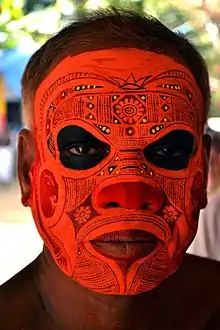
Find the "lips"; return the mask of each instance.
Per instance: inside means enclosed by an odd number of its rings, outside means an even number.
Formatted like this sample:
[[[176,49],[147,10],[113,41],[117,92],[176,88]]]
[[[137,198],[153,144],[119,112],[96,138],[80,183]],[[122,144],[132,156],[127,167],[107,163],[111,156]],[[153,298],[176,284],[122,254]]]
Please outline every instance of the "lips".
[[[95,250],[107,257],[118,260],[122,260],[135,261],[147,256],[154,251],[157,246],[159,239],[150,233],[140,230],[127,230],[125,231],[120,231],[109,233],[104,234],[98,237],[90,242]]]

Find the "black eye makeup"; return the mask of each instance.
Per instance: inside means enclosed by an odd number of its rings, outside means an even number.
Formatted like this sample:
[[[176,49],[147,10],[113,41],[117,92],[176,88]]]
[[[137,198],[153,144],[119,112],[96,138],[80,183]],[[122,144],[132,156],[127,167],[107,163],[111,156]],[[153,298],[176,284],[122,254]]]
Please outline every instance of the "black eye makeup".
[[[76,170],[85,170],[93,168],[97,165],[109,155],[110,151],[110,146],[103,142],[98,139],[86,130],[78,126],[73,125],[62,128],[58,134],[57,141],[60,154],[60,160],[63,165],[68,168]]]
[[[190,133],[186,131],[182,130],[176,130],[169,133],[160,139],[145,148],[144,153],[146,160],[158,167],[164,169],[176,171],[186,169],[189,163],[190,158],[193,154],[195,150],[195,145],[194,136]]]

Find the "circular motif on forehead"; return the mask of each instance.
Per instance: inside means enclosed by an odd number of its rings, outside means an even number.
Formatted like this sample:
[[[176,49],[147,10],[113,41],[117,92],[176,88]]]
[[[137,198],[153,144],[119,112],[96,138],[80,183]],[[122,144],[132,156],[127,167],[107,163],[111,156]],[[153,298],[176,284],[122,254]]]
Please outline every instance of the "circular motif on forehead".
[[[130,127],[126,128],[126,135],[131,136],[133,136],[135,133],[135,129],[133,127]]]
[[[41,174],[40,181],[40,203],[43,214],[44,214],[45,218],[49,218],[53,216],[55,212],[57,206],[58,200],[58,185],[54,176],[53,173],[48,170],[44,170]]]
[[[114,105],[114,113],[125,123],[129,124],[133,124],[137,122],[146,112],[146,110],[143,104],[134,96],[129,95],[124,97],[118,101],[118,103]]]
[[[122,112],[125,116],[130,117],[132,117],[136,115],[137,113],[137,108],[134,106],[130,104],[125,105],[122,109]]]

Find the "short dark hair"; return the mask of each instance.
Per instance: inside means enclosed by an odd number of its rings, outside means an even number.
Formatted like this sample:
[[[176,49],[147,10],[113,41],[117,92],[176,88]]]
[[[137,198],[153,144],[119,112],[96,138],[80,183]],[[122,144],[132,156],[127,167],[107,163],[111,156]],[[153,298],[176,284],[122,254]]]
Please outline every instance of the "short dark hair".
[[[186,66],[190,70],[197,82],[203,96],[206,112],[205,123],[210,104],[210,90],[208,72],[206,64],[202,57],[196,49],[184,36],[179,33],[174,33],[154,17],[147,15],[126,11],[118,11],[114,9],[105,11],[97,12],[94,14],[86,15],[78,20],[71,23],[50,39],[32,56],[27,65],[22,78],[22,97],[24,108],[24,117],[28,123],[30,118],[33,116],[31,106],[32,107],[34,96],[39,85],[54,67],[63,59],[68,56],[75,55],[92,50],[96,50],[120,47],[132,47],[164,54],[169,56]]]

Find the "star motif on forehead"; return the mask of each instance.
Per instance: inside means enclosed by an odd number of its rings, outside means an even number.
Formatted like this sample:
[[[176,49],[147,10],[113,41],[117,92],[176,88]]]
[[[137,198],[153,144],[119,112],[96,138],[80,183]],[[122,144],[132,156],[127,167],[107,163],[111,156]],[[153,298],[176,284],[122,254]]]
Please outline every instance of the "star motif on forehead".
[[[113,77],[111,78],[118,87],[123,90],[139,90],[144,89],[144,85],[145,86],[147,81],[153,76],[151,75],[145,76],[138,79],[135,78],[132,72],[129,77],[126,79],[125,79],[118,77]]]

